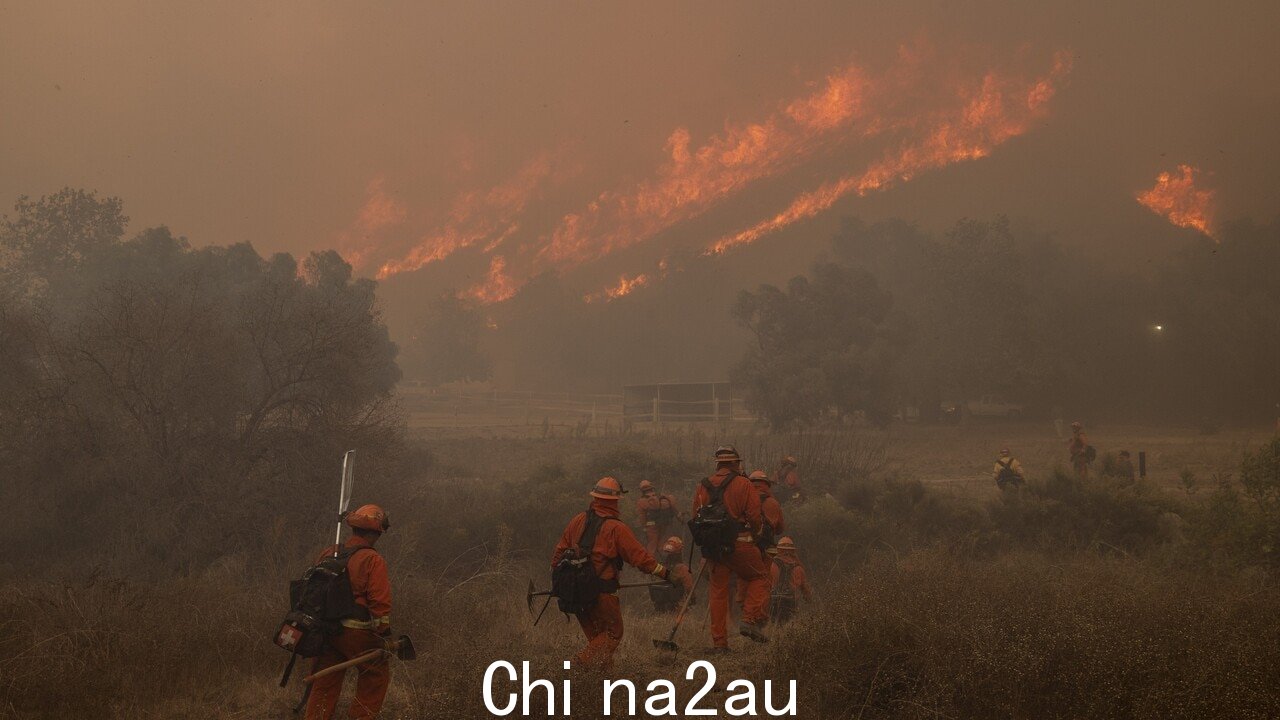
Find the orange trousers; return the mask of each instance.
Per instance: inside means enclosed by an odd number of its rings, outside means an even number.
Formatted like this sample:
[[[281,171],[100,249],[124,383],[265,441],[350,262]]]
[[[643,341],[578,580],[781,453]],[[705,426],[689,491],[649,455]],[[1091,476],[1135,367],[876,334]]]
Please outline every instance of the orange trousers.
[[[348,717],[359,720],[369,720],[377,716],[383,704],[390,680],[390,669],[384,657],[355,667],[358,673],[356,695],[349,706]],[[315,658],[312,669],[313,673],[384,645],[384,639],[372,631],[347,628],[337,635],[330,638],[325,652]],[[330,720],[334,717],[346,670],[325,676],[314,682],[306,709],[305,720]]]
[[[614,594],[600,594],[593,609],[576,616],[589,643],[574,657],[574,666],[579,667],[590,667],[608,671],[612,666],[612,657],[620,643],[624,630],[619,598]]]
[[[646,534],[646,549],[650,554],[656,556],[659,545],[661,528],[656,525],[646,525],[644,529]]]
[[[713,643],[716,647],[727,647],[730,584],[731,576],[736,576],[745,589],[742,617],[743,622],[759,625],[765,625],[768,619],[769,573],[763,562],[760,551],[752,542],[738,542],[733,554],[724,560],[711,563],[709,611],[711,618],[711,631]]]
[[[745,606],[748,593],[748,584],[744,582],[739,582],[735,584],[737,589],[736,598],[736,602],[739,607]],[[761,555],[762,564],[765,569],[765,579],[768,584],[767,591],[771,596],[772,586],[772,578],[769,569],[772,560],[762,550]]]

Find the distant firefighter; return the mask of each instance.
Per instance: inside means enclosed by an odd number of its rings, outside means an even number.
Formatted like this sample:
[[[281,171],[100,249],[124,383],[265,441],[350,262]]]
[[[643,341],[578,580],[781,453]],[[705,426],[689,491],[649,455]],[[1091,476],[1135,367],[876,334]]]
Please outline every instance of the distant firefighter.
[[[749,477],[759,495],[761,503],[762,527],[757,540],[757,546],[760,550],[763,562],[767,566],[773,556],[777,554],[777,539],[785,531],[785,527],[781,505],[773,495],[771,489],[771,483],[766,473],[760,469],[751,473]],[[737,603],[740,607],[745,604],[747,596],[747,583],[738,583]]]
[[[782,624],[794,617],[798,603],[798,596],[802,595],[807,602],[813,598],[807,580],[804,568],[796,553],[796,545],[790,537],[782,537],[777,544],[778,554],[773,560],[771,569],[772,579],[772,588],[770,602],[770,614],[773,621]]]
[[[655,610],[659,612],[673,612],[677,611],[685,595],[692,591],[694,579],[689,567],[682,559],[683,542],[679,536],[672,536],[664,542],[658,559],[668,570],[668,579],[671,583],[667,586],[657,585],[649,588],[650,597]],[[697,598],[690,598],[690,605],[694,604]]]
[[[995,462],[993,473],[994,480],[1000,489],[1005,489],[1009,487],[1021,487],[1025,481],[1025,474],[1019,461],[1012,456],[1008,448],[1003,448],[1000,452],[1000,456]]]
[[[802,495],[799,476],[797,471],[798,463],[794,456],[788,455],[783,458],[774,478],[778,483],[785,499],[800,499]]]
[[[664,493],[659,493],[651,481],[645,480],[640,483],[641,496],[637,501],[637,510],[639,521],[645,532],[646,548],[652,555],[657,552],[660,538],[667,536],[673,529],[681,518],[674,496]]]
[[[1087,480],[1089,473],[1089,465],[1095,459],[1096,451],[1088,442],[1087,436],[1084,432],[1082,423],[1078,422],[1071,423],[1072,436],[1068,443],[1069,454],[1073,469],[1078,480]]]
[[[1132,482],[1136,481],[1136,473],[1131,461],[1131,456],[1129,450],[1121,450],[1113,467],[1112,474],[1116,477]]]

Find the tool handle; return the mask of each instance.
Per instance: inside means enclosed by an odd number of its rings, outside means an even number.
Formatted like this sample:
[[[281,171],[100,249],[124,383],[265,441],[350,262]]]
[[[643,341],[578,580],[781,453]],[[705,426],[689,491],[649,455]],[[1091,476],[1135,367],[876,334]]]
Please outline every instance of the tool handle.
[[[671,632],[668,638],[669,641],[673,639],[679,627],[683,620],[698,583],[703,575],[707,561],[705,557],[702,557],[700,563],[697,573],[694,578],[693,584],[683,599]]]
[[[322,677],[369,661],[378,657],[383,653],[388,651],[381,649],[374,649],[346,661],[327,667],[304,678],[304,682],[311,683]]]

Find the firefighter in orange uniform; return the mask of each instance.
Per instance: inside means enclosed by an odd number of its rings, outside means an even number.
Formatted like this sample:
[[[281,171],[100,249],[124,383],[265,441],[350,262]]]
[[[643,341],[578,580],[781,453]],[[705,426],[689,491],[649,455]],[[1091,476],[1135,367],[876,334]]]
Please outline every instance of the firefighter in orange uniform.
[[[776,623],[785,623],[794,616],[798,602],[798,595],[802,594],[806,601],[813,599],[804,569],[796,553],[796,547],[791,537],[781,537],[778,543],[777,555],[773,560],[771,570],[772,577],[771,616]]]
[[[800,479],[797,470],[798,464],[796,458],[789,455],[784,457],[777,472],[775,478],[784,490],[784,499],[801,499]]]
[[[579,544],[588,530],[595,530],[595,539],[590,552],[595,575],[602,584],[592,608],[576,616],[589,643],[574,658],[575,665],[606,670],[612,666],[612,657],[623,636],[623,622],[617,590],[620,571],[624,562],[646,573],[665,579],[669,572],[642,545],[628,526],[619,519],[619,500],[625,492],[618,480],[604,476],[589,493],[593,499],[588,509],[570,520],[556,546],[550,563],[554,570],[568,549],[580,550]]]
[[[1083,430],[1082,422],[1071,422],[1072,436],[1068,442],[1068,446],[1071,462],[1077,479],[1082,481],[1087,480],[1089,472],[1089,445],[1087,437]]]
[[[673,525],[680,519],[674,496],[664,493],[659,493],[650,481],[646,480],[640,483],[641,496],[637,502],[639,520],[644,529],[646,537],[646,550],[651,554],[656,554],[661,537],[665,536]]]
[[[656,612],[676,612],[684,598],[693,589],[694,579],[687,564],[682,560],[683,542],[679,536],[672,536],[666,540],[661,549],[660,562],[668,568],[670,585],[664,586],[653,586],[648,589]],[[692,606],[696,599],[691,597],[690,603]]]
[[[741,458],[732,446],[722,446],[715,453],[716,472],[699,485],[695,494],[693,508],[695,516],[700,508],[711,503],[712,495],[708,488],[722,489],[723,503],[729,515],[739,523],[741,530],[732,553],[723,559],[710,562],[710,602],[711,632],[714,652],[728,652],[727,625],[729,610],[729,586],[732,575],[745,585],[745,597],[739,632],[755,642],[768,642],[762,630],[768,623],[769,575],[756,542],[763,524],[759,495],[748,478],[741,473]]]
[[[777,553],[776,540],[785,530],[781,505],[772,494],[771,483],[766,473],[762,470],[754,470],[749,477],[760,498],[762,517],[762,529],[757,540],[757,546],[762,554],[762,561],[767,568],[771,560]],[[745,604],[747,587],[746,583],[739,583],[737,601],[740,606]]]
[[[354,531],[343,547],[352,551],[347,564],[347,572],[356,605],[362,609],[355,618],[341,620],[342,631],[328,640],[325,651],[315,658],[311,674],[372,650],[384,647],[386,637],[390,635],[391,593],[386,563],[373,546],[390,525],[388,515],[378,505],[365,505],[347,515],[346,522]],[[356,719],[371,719],[377,716],[383,704],[390,680],[390,671],[384,656],[357,666],[358,677],[355,696],[348,711],[349,717]],[[313,681],[306,709],[305,720],[329,720],[333,718],[346,672],[342,670]],[[319,557],[332,556],[337,548],[331,547]]]

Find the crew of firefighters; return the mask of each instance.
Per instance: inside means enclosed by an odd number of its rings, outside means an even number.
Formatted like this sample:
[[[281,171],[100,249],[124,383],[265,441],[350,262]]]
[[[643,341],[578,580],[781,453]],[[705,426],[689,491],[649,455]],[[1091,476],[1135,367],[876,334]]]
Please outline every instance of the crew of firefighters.
[[[760,468],[744,475],[741,455],[730,445],[715,450],[713,473],[696,487],[690,514],[680,512],[677,499],[648,480],[640,481],[636,512],[644,540],[621,520],[621,500],[627,491],[616,477],[601,477],[589,491],[590,506],[570,519],[554,549],[551,560],[553,569],[572,547],[577,557],[589,556],[598,584],[594,603],[576,616],[587,642],[573,660],[576,667],[608,669],[625,631],[617,587],[624,563],[658,579],[649,585],[649,597],[656,612],[677,614],[676,626],[689,606],[697,602],[696,585],[706,578],[711,647],[707,654],[729,653],[730,598],[734,595],[740,614],[738,633],[754,642],[767,643],[766,625],[785,623],[795,617],[800,599],[811,600],[813,595],[795,541],[788,535],[778,492],[788,501],[802,498],[796,458],[784,456],[773,477]],[[391,594],[386,564],[373,546],[390,525],[386,513],[376,505],[366,505],[345,517],[353,533],[344,546],[348,553],[347,573],[359,616],[342,621],[340,633],[328,639],[325,651],[312,663],[314,673],[383,646],[390,633]],[[694,555],[682,536],[685,521],[713,502],[720,502],[738,530],[733,547],[693,570],[685,559]],[[385,657],[357,665],[358,679],[350,717],[373,719],[381,708],[390,677]],[[326,720],[333,717],[344,674],[338,671],[315,680],[306,708],[306,720]],[[1080,423],[1074,421],[1067,451],[1076,479],[1086,480],[1095,454]],[[1021,487],[1027,479],[1022,465],[1007,447],[1001,449],[993,467],[993,479],[1002,490]],[[1131,480],[1135,476],[1128,451],[1120,451],[1111,474]],[[596,521],[594,541],[585,555],[579,545],[594,514]]]

